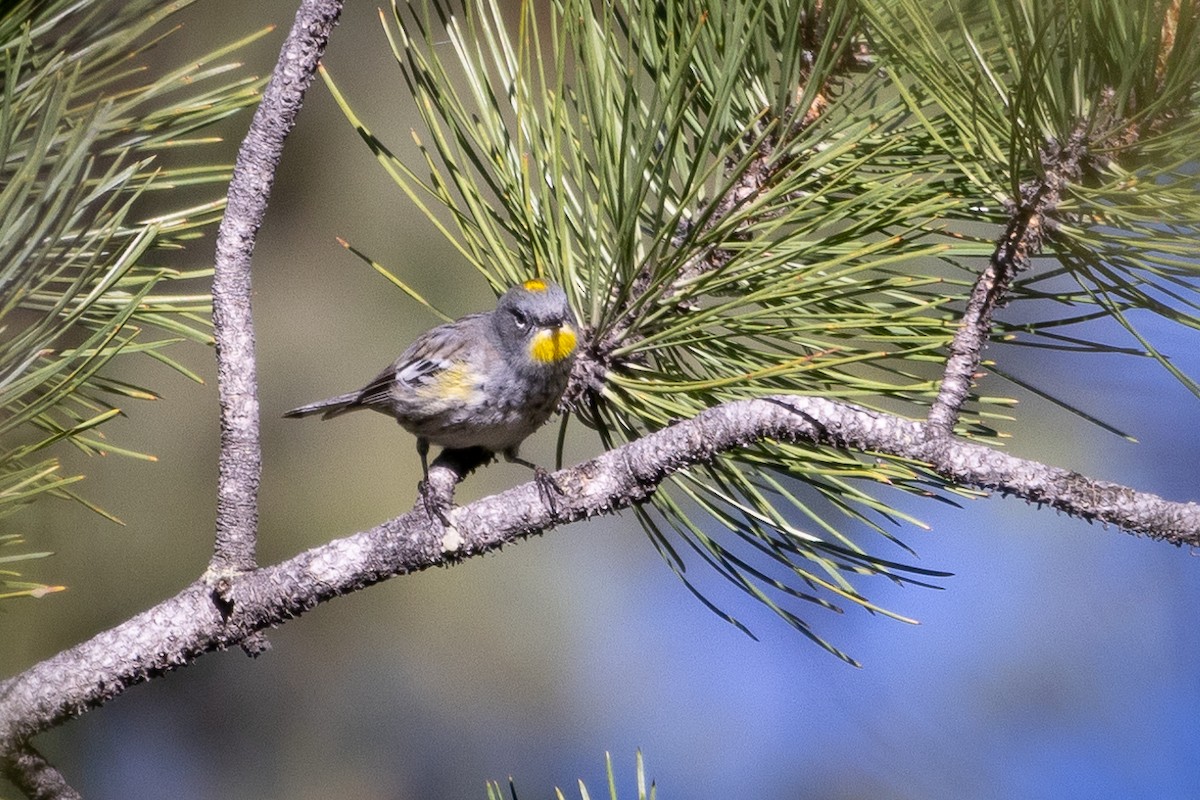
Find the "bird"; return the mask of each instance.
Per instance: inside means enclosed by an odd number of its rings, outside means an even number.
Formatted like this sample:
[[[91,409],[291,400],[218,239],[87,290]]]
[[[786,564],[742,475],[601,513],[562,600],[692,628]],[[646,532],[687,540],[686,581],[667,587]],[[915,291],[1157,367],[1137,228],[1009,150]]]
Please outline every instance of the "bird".
[[[418,337],[395,361],[361,389],[293,408],[282,415],[290,419],[319,415],[325,420],[364,408],[389,415],[414,436],[423,471],[422,492],[429,508],[429,445],[450,449],[480,448],[533,469],[544,498],[548,487],[559,490],[542,468],[519,457],[519,445],[553,415],[566,388],[578,347],[578,323],[561,286],[537,277],[511,287],[499,299],[494,310],[471,314],[431,329]]]

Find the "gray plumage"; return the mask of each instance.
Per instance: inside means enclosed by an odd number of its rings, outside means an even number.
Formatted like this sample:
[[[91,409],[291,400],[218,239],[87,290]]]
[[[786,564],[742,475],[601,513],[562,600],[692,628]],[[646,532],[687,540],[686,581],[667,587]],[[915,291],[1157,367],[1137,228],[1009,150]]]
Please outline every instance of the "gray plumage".
[[[286,411],[284,417],[303,417],[320,414],[324,420],[357,409],[369,409],[390,415],[417,437],[423,464],[430,443],[449,448],[481,447],[516,460],[519,444],[550,418],[568,382],[576,345],[576,323],[562,288],[536,279],[514,287],[502,296],[495,310],[466,316],[426,331],[400,357],[363,388]]]

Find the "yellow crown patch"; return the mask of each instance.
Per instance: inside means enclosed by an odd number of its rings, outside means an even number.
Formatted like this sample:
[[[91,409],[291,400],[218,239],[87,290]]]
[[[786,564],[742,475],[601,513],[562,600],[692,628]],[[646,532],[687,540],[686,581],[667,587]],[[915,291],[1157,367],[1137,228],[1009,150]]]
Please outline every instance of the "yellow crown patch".
[[[538,331],[534,336],[530,345],[530,355],[534,361],[541,363],[552,364],[567,358],[574,352],[576,345],[576,335],[572,327],[567,324],[556,330],[546,330]]]
[[[525,290],[532,292],[542,292],[548,290],[548,284],[544,281],[540,279],[530,279],[523,283],[522,285]]]

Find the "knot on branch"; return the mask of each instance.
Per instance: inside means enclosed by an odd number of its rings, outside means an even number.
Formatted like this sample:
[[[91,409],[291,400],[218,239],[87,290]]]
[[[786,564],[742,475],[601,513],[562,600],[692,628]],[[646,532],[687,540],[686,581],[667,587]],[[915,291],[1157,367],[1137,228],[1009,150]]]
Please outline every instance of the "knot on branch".
[[[235,596],[235,582],[239,577],[251,574],[254,571],[231,570],[217,571],[210,568],[201,579],[209,588],[209,598],[220,617],[222,623],[229,631],[238,626],[231,624],[237,607]],[[270,644],[263,632],[252,628],[239,635],[231,636],[231,643],[236,642],[246,654],[255,659],[270,649]]]
[[[221,575],[211,582],[211,589],[210,596],[223,622],[227,623],[233,613],[235,604],[231,594],[233,586],[232,577],[228,575]]]

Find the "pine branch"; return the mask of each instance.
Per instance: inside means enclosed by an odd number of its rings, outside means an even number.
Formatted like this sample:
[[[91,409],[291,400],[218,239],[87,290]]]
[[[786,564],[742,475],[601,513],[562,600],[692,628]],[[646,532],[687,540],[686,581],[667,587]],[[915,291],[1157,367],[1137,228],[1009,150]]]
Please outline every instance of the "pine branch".
[[[452,564],[573,522],[653,500],[667,478],[761,443],[811,445],[842,454],[850,450],[903,461],[922,474],[958,485],[996,491],[1178,545],[1200,546],[1200,508],[1024,459],[951,435],[991,328],[992,313],[1038,248],[1059,204],[1061,185],[1076,175],[1082,155],[1071,143],[1042,157],[1045,173],[1036,185],[1023,186],[1010,225],[974,289],[933,415],[923,422],[797,391],[719,403],[642,436],[638,426],[622,430],[634,440],[553,477],[564,493],[548,504],[535,481],[447,512],[447,524],[420,508],[369,530],[319,546],[271,567],[254,566],[259,467],[258,406],[249,300],[249,260],[283,143],[341,3],[306,0],[243,149],[221,234],[216,292],[221,374],[222,430],[220,509],[216,547],[208,575],[145,612],[0,684],[0,755],[6,770],[30,796],[75,796],[60,774],[27,744],[30,737],[103,704],[132,687],[197,660],[202,654],[238,645],[254,651],[262,631],[299,616],[316,605],[401,574]],[[439,460],[447,488],[474,462],[449,455]],[[746,463],[767,469],[774,465],[757,454]]]
[[[942,435],[950,435],[968,398],[973,381],[982,359],[982,352],[992,333],[992,315],[1007,299],[1009,288],[1014,278],[1029,267],[1033,259],[1041,250],[1044,237],[1055,225],[1055,216],[1065,188],[1080,176],[1086,154],[1084,128],[1081,124],[1064,144],[1050,143],[1042,153],[1043,176],[1021,185],[1021,196],[1014,205],[1009,224],[999,239],[991,259],[974,284],[960,325],[952,341],[939,392],[929,411],[928,418],[932,430]]]
[[[239,153],[228,192],[228,206],[218,234],[212,295],[221,415],[221,438],[215,547],[209,569],[213,576],[254,568],[258,519],[257,495],[261,473],[261,446],[259,436],[259,409],[251,300],[250,262],[287,135],[291,131],[326,44],[343,6],[340,0],[306,0],[301,5]]]
[[[1119,261],[1098,252],[1108,240],[1126,261],[1158,250],[1168,226],[1144,232],[1112,220],[1162,213],[1143,192],[1171,201],[1181,234],[1162,248],[1159,270],[1172,280],[1195,271],[1184,261],[1195,216],[1184,219],[1192,181],[1172,175],[1116,185],[1081,212],[1079,202],[1100,175],[1120,175],[1113,153],[1125,147],[1125,95],[1092,90],[1116,74],[1090,65],[1126,63],[1122,43],[1075,33],[1095,30],[1077,8],[1024,3],[965,11],[913,3],[719,3],[703,8],[617,2],[604,6],[565,0],[543,14],[527,3],[516,27],[493,0],[464,8],[445,0],[415,6],[395,3],[387,35],[425,126],[415,137],[425,168],[404,163],[371,129],[328,74],[325,81],[353,127],[402,190],[494,288],[537,270],[568,287],[585,333],[563,405],[610,448],[732,399],[790,392],[897,410],[934,407],[928,436],[970,435],[981,442],[1003,434],[994,422],[1009,419],[1008,398],[975,396],[971,389],[998,307],[1075,262],[1107,275]],[[687,551],[810,637],[809,625],[768,595],[827,605],[806,586],[872,608],[855,587],[856,574],[895,573],[827,508],[889,537],[879,522],[905,516],[868,482],[922,495],[970,491],[898,456],[867,461],[838,447],[763,442],[661,486],[638,521],[681,578]],[[1098,293],[1114,295],[1111,316],[1145,306],[1183,322],[1189,294],[1177,286],[1166,303],[1147,297],[1143,274],[1126,281],[1108,277]],[[1172,64],[1175,97],[1190,91],[1197,69]],[[1170,129],[1177,149],[1192,137],[1182,113]],[[1167,108],[1140,105],[1147,126]],[[1083,296],[1052,292],[1060,310]],[[982,225],[995,225],[999,242],[979,238]],[[1061,69],[1066,45],[1080,73]],[[1037,255],[1047,267],[1025,280]],[[369,255],[356,251],[372,268],[391,274]],[[766,566],[739,558],[743,546]],[[555,31],[549,50],[536,32]],[[462,474],[449,471],[444,497]],[[966,320],[949,308],[962,299]],[[393,278],[410,297],[420,292]],[[777,568],[795,583],[771,578]]]
[[[718,454],[764,440],[801,441],[923,460],[936,472],[958,483],[998,491],[1178,545],[1200,546],[1200,504],[1171,502],[1156,496],[1013,456],[962,439],[931,437],[929,424],[820,398],[782,395],[725,403],[552,476],[564,492],[551,509],[543,501],[534,481],[450,511],[448,528],[418,509],[366,531],[316,547],[278,564],[229,577],[223,602],[214,602],[214,589],[201,579],[167,601],[0,684],[0,753],[11,753],[33,735],[101,705],[129,688],[192,662],[205,653],[240,645],[260,631],[282,624],[331,599],[360,590],[397,575],[458,563],[563,525],[647,501],[667,476],[714,459]]]

